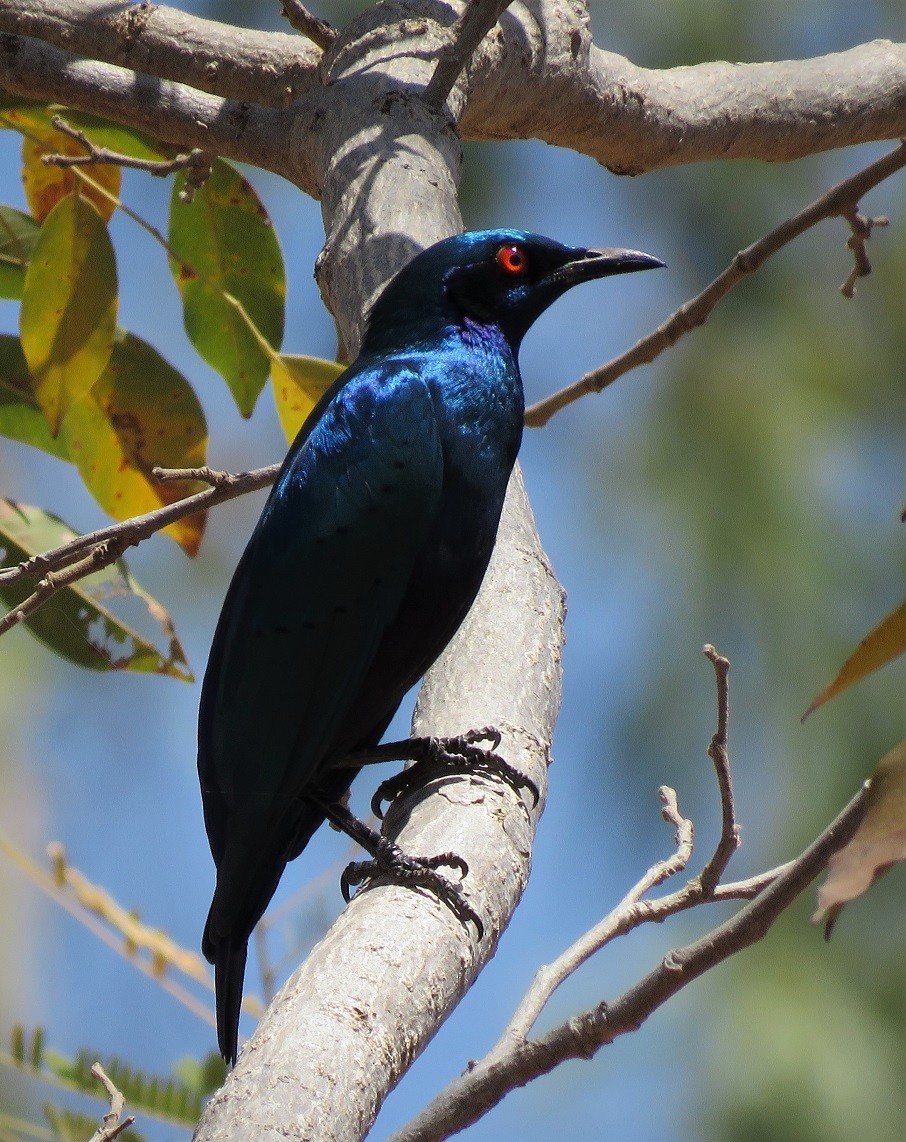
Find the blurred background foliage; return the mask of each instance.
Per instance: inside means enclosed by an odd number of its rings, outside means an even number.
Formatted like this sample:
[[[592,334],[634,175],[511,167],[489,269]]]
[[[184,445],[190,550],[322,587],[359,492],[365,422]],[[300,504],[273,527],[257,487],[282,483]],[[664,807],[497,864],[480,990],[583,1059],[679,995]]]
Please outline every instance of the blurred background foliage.
[[[650,367],[558,415],[546,430],[527,432],[522,458],[541,533],[570,601],[564,704],[531,887],[493,963],[382,1111],[373,1137],[385,1137],[494,1040],[535,970],[598,918],[672,844],[654,798],[659,783],[673,784],[696,827],[701,860],[716,836],[719,809],[705,748],[714,724],[713,676],[699,649],[710,641],[731,659],[731,747],[744,843],[730,870],[741,878],[789,858],[822,828],[903,732],[903,663],[882,670],[800,724],[800,715],[855,644],[902,599],[906,311],[906,184],[901,173],[872,193],[862,210],[892,216],[870,243],[874,271],[849,302],[837,290],[851,268],[844,223],[823,223],[736,289],[707,325]],[[517,1093],[468,1133],[477,1142],[503,1137],[804,1142],[895,1142],[906,1119],[906,929],[901,868],[846,910],[828,947],[808,921],[813,894],[792,909],[765,942],[692,986],[636,1034]],[[0,640],[0,830],[33,855],[58,837],[84,871],[187,947],[196,947],[212,884],[194,773],[194,722],[199,690],[171,680],[79,673],[16,630]],[[743,247],[887,148],[870,146],[786,165],[708,164],[618,180],[585,158],[534,143],[466,145],[461,202],[466,226],[518,225],[573,242],[632,245],[666,258],[667,273],[584,288],[563,300],[526,340],[522,365],[529,400],[539,399],[630,344],[703,286]],[[2,861],[0,1025],[45,1023],[50,1043],[72,1055],[86,1041],[157,1071],[212,1049],[212,1032],[30,890]],[[817,55],[905,31],[901,1],[660,0],[652,5],[592,4],[596,42],[648,66]],[[115,217],[123,324],[150,341],[193,381],[211,426],[210,463],[235,471],[275,460],[285,447],[266,393],[250,423],[241,421],[224,386],[189,348],[165,260],[134,225]],[[260,495],[215,508],[199,558],[190,563],[171,542],[157,538],[130,555],[136,574],[170,610],[199,677],[228,578],[260,507]],[[318,206],[278,179],[251,172],[280,236],[288,272],[287,351],[332,356],[333,331],[310,276],[322,236]],[[556,997],[546,1024],[621,991],[665,952],[722,916],[716,907],[637,934],[588,964]],[[4,441],[0,454],[0,491],[55,511],[83,530],[106,522],[73,475],[52,458]],[[340,906],[333,878],[277,924],[270,959],[300,955]],[[280,901],[342,857],[345,843],[325,830],[281,885]],[[209,18],[282,29],[276,0],[241,3],[184,4]],[[158,226],[166,217],[167,189],[127,172],[123,198]],[[0,199],[20,205],[18,140],[0,137]],[[44,1095],[0,1072],[3,1110],[32,1114]],[[317,13],[342,24],[360,6],[325,2]],[[0,322],[14,331],[16,310],[4,302]],[[364,807],[372,784],[363,779],[355,801]]]

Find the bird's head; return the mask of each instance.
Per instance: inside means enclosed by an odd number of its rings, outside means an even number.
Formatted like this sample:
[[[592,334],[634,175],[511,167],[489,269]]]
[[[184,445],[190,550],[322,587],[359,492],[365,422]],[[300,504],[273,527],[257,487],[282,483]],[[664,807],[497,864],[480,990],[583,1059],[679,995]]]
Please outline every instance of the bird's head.
[[[498,326],[516,350],[531,324],[561,295],[578,283],[602,277],[663,266],[662,261],[638,251],[621,249],[590,249],[569,247],[542,236],[516,230],[499,229],[464,233],[441,241],[418,254],[394,278],[379,297],[372,312],[365,341],[367,348],[379,348],[375,342],[423,329],[427,335],[467,319],[479,325]]]

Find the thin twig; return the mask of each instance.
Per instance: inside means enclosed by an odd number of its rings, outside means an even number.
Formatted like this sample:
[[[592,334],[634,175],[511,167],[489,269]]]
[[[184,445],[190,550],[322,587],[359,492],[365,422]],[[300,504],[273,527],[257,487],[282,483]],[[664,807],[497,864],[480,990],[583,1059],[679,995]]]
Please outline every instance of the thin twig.
[[[590,1058],[603,1046],[640,1027],[654,1011],[694,979],[765,936],[775,921],[824,869],[831,855],[851,839],[864,813],[867,790],[864,786],[829,827],[796,859],[777,874],[770,885],[732,917],[695,942],[668,953],[660,964],[612,1003],[603,1003],[565,1022],[538,1040],[523,1040],[512,1045],[508,1054],[491,1062],[481,1060],[441,1092],[418,1116],[391,1138],[389,1142],[440,1142],[470,1125],[513,1090],[550,1071],[569,1058]]]
[[[694,829],[691,821],[681,816],[675,791],[663,785],[658,792],[663,805],[662,816],[676,828],[676,849],[671,857],[654,865],[631,889],[612,911],[550,964],[541,966],[536,972],[531,985],[497,1043],[483,1060],[482,1065],[492,1065],[496,1059],[504,1057],[516,1043],[524,1041],[555,990],[591,956],[617,937],[627,933],[648,920],[657,919],[653,912],[656,905],[641,900],[650,890],[686,868],[692,855]]]
[[[709,644],[704,647],[704,653],[714,667],[717,685],[718,705],[717,729],[711,740],[707,752],[714,766],[719,788],[722,820],[720,836],[714,854],[701,872],[699,879],[706,895],[711,895],[719,882],[733,854],[740,845],[740,830],[736,821],[731,771],[728,750],[729,694],[728,676],[730,665],[729,660],[718,654],[714,647]]]
[[[281,15],[286,18],[292,27],[303,34],[320,48],[325,51],[331,46],[337,37],[337,31],[327,22],[313,15],[300,0],[281,0]]]
[[[461,17],[454,26],[449,44],[440,51],[437,64],[424,93],[424,102],[437,111],[441,108],[457,80],[481,42],[498,21],[502,14],[510,4],[511,0],[470,0]]]
[[[148,233],[164,250],[169,258],[176,262],[186,275],[197,277],[197,271],[173,249],[161,231],[150,223],[125,203],[115,194],[79,167],[72,167],[72,173],[95,193],[104,198]],[[17,132],[43,149],[47,142],[20,125],[12,122],[6,115],[0,113],[0,124]]]
[[[128,1116],[120,1121],[125,1105],[125,1098],[104,1071],[100,1063],[96,1062],[91,1066],[91,1074],[103,1084],[110,1099],[110,1111],[104,1115],[103,1126],[98,1129],[88,1142],[112,1142],[124,1131],[135,1122],[135,1116]]]
[[[44,577],[32,595],[0,620],[0,634],[21,622],[56,594],[61,589],[82,576],[107,566],[119,559],[128,548],[136,545],[177,520],[225,501],[272,484],[281,468],[278,464],[240,474],[210,473],[216,480],[215,486],[150,512],[77,537],[55,549],[35,555],[13,567],[0,568],[0,584],[7,586],[40,573]],[[70,567],[72,573],[59,574],[60,568]],[[174,474],[173,479],[193,477]],[[197,469],[186,469],[179,472],[193,472]]]
[[[75,156],[56,153],[42,155],[43,164],[66,168],[90,165],[106,164],[140,170],[153,176],[163,178],[182,169],[186,172],[185,184],[179,194],[181,200],[188,203],[192,201],[196,192],[210,176],[214,156],[198,147],[171,160],[153,160],[136,158],[94,144],[83,131],[72,127],[61,115],[53,115],[52,122],[55,128],[63,134],[73,139],[86,149],[87,155]]]
[[[162,988],[176,1000],[210,1026],[216,1026],[216,1021],[213,1012],[207,1004],[202,1002],[168,975],[162,975],[152,960],[133,954],[121,932],[114,933],[96,915],[85,908],[84,904],[58,883],[53,876],[15,846],[0,835],[0,850],[44,893],[109,948]],[[203,983],[210,990],[214,989],[209,976]]]
[[[600,392],[628,371],[651,362],[685,335],[706,322],[717,305],[739,281],[756,270],[775,253],[822,220],[840,216],[848,219],[862,196],[906,165],[906,143],[901,143],[897,148],[855,175],[839,183],[806,208],[736,255],[728,267],[698,295],[685,303],[654,331],[639,341],[630,349],[571,385],[529,407],[526,411],[525,424],[531,427],[542,427],[557,412],[587,394]]]
[[[867,276],[873,271],[867,252],[866,245],[874,226],[889,226],[889,220],[886,216],[868,217],[862,215],[855,204],[844,215],[852,231],[847,243],[854,256],[854,267],[846,281],[841,285],[840,292],[850,300],[855,294],[855,283],[859,278]]]

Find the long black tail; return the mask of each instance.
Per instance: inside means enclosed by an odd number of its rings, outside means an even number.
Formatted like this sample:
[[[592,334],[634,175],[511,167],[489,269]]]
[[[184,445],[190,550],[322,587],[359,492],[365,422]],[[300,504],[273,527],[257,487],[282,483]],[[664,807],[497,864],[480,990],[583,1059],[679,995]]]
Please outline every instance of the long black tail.
[[[229,1065],[235,1064],[238,1051],[238,1029],[247,954],[247,943],[243,941],[237,944],[223,940],[212,949],[215,972],[217,1033],[220,1052]]]

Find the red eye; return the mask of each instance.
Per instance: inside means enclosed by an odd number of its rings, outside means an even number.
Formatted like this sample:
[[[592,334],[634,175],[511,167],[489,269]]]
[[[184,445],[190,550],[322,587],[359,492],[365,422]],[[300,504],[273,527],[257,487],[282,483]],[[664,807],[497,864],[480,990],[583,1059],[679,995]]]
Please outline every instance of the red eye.
[[[522,247],[515,245],[501,247],[497,252],[496,259],[498,266],[506,273],[513,276],[520,276],[528,270],[528,259],[525,251]]]

